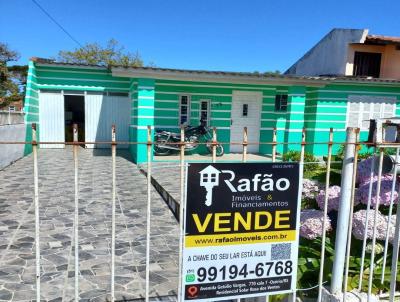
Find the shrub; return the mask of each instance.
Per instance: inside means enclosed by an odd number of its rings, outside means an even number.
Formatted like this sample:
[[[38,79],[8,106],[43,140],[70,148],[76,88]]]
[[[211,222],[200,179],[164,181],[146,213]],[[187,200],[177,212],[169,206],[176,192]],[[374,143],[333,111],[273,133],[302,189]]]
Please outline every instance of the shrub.
[[[304,172],[311,171],[318,169],[318,160],[315,156],[310,153],[305,152],[304,157],[304,162],[307,164],[304,164]],[[300,162],[301,152],[292,150],[283,154],[282,159],[287,162]]]

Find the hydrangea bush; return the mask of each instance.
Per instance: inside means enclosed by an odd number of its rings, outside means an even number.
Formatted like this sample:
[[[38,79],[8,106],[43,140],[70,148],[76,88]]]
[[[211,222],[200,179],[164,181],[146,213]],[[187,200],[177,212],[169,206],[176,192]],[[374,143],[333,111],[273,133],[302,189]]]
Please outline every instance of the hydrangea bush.
[[[359,210],[353,214],[353,229],[352,233],[356,239],[363,240],[365,232],[365,229],[367,232],[367,238],[372,240],[373,236],[374,221],[375,215],[375,210],[369,210],[371,211],[363,210]],[[392,242],[394,237],[396,218],[395,214],[391,216],[391,219],[387,216],[378,211],[377,219],[376,234],[376,239],[381,240],[385,240],[388,224],[389,221],[389,241]],[[366,222],[367,211],[368,213],[368,225],[366,229]]]
[[[322,236],[322,232],[324,217],[323,211],[311,209],[307,209],[302,211],[300,217],[300,236],[304,238],[312,240]],[[330,218],[326,216],[325,218],[327,223],[326,228],[327,232],[332,230],[331,222]]]
[[[339,207],[339,203],[340,197],[341,188],[340,187],[335,185],[328,188],[328,212],[335,210],[337,211]],[[320,209],[324,209],[325,197],[325,192],[324,190],[320,190],[316,198],[317,203]]]
[[[393,175],[386,174],[382,175],[381,182],[380,197],[379,201],[381,205],[385,205],[386,206],[390,205],[391,197],[391,192],[393,180]],[[370,183],[368,178],[368,180],[360,184],[356,194],[356,200],[361,203],[367,204],[368,200],[368,196]],[[371,203],[372,207],[375,207],[378,199],[376,195],[377,189],[378,177],[374,176],[372,184],[372,190]],[[399,187],[397,183],[394,190],[393,197],[394,203],[398,203],[398,191]]]
[[[356,181],[358,184],[364,183],[370,180],[371,168],[373,157],[370,157],[366,159],[359,162],[357,166],[357,170]]]

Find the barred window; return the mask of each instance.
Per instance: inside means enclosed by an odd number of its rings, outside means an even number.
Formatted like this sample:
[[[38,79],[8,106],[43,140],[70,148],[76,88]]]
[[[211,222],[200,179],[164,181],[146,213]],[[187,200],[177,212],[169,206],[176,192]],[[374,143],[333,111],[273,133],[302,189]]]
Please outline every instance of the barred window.
[[[275,111],[279,111],[286,112],[287,110],[288,99],[288,95],[284,94],[286,95],[276,95],[275,98]]]
[[[199,115],[200,122],[206,123],[204,124],[207,126],[209,126],[210,122],[210,100],[201,100],[200,103],[200,112],[199,110],[200,116]]]
[[[179,107],[180,105],[179,112],[179,124],[182,125],[188,125],[190,122],[190,96],[188,95],[182,95],[180,96]]]

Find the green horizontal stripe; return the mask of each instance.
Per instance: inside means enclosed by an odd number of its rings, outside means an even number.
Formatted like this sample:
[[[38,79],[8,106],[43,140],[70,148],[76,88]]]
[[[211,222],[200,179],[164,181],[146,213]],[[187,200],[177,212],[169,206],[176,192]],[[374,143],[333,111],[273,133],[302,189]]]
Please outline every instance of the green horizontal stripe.
[[[43,80],[39,80],[38,83],[42,85],[42,84],[46,85],[73,85],[78,87],[81,86],[90,86],[112,88],[129,88],[129,83],[107,82],[90,81],[74,80],[60,80],[50,79],[47,79]]]
[[[178,121],[179,112],[177,111],[161,111],[156,109],[155,112],[156,119],[158,117],[169,117],[176,118]]]

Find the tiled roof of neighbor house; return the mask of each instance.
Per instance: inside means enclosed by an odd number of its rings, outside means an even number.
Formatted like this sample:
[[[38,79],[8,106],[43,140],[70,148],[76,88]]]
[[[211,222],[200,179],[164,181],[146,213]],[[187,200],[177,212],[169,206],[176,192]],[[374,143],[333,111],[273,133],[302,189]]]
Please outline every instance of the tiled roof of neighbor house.
[[[340,82],[344,81],[357,82],[395,83],[400,83],[400,80],[394,79],[389,79],[366,77],[342,76],[332,76],[328,75],[324,76],[303,76],[280,74],[273,74],[254,72],[243,72],[221,71],[197,70],[167,68],[151,67],[136,67],[114,66],[108,66],[74,63],[57,62],[50,59],[36,58],[31,58],[31,60],[39,64],[64,66],[79,67],[90,67],[104,69],[121,72],[122,71],[135,73],[136,72],[143,74],[154,74],[152,73],[171,75],[186,75],[195,77],[197,75],[209,76],[232,77],[239,79],[242,78],[258,80],[276,80],[283,79],[281,80],[308,81],[315,81],[319,82],[323,81]]]
[[[400,37],[389,36],[379,35],[367,35],[366,38],[365,43],[382,44],[400,44]]]

